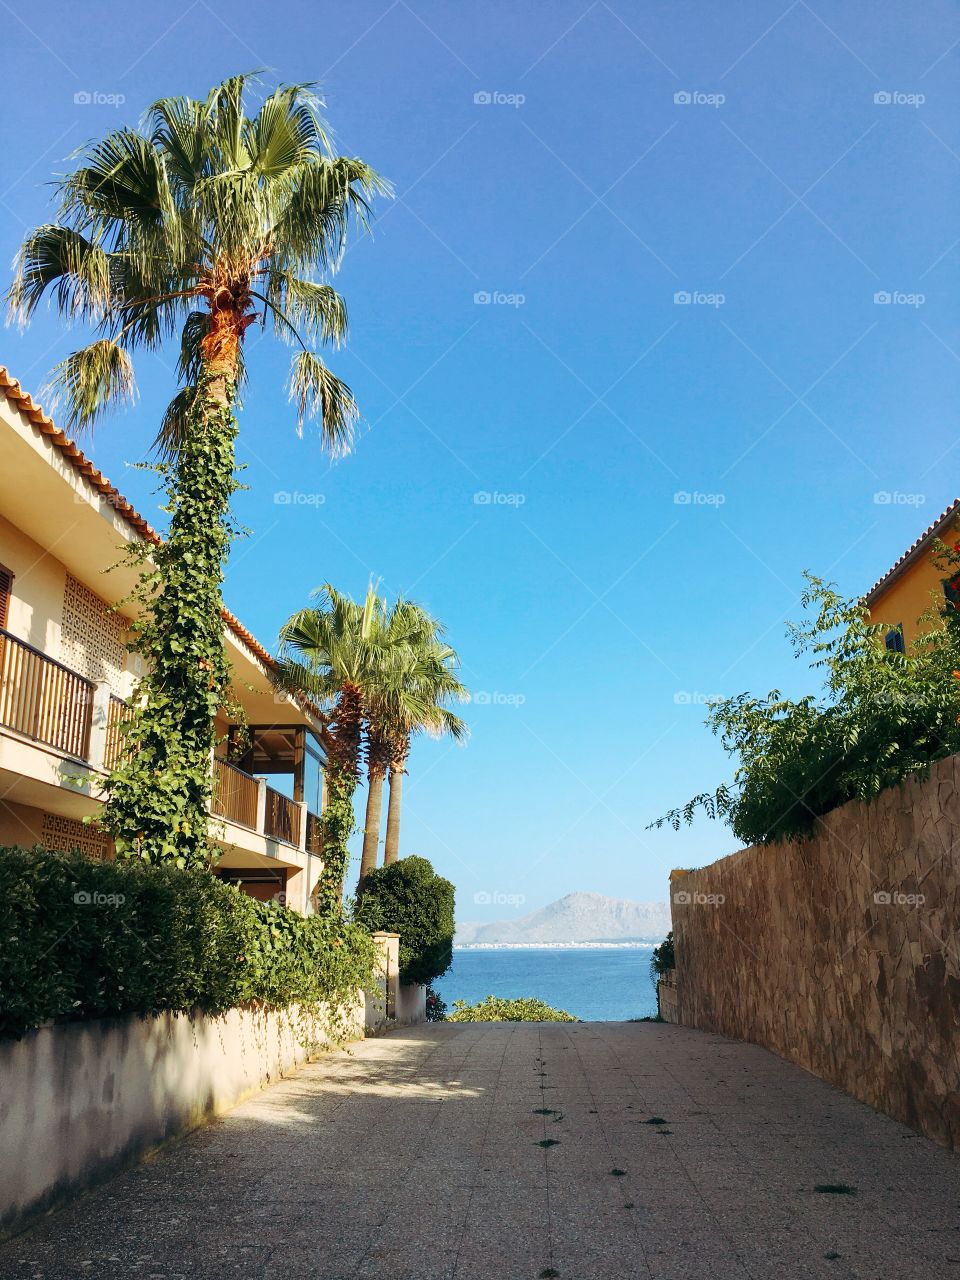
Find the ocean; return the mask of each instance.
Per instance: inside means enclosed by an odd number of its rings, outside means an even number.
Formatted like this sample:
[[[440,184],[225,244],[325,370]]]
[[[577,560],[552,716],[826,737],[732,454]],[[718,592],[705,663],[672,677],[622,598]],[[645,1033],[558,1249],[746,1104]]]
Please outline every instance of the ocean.
[[[618,1021],[656,1015],[656,996],[650,976],[651,947],[586,948],[455,949],[452,969],[433,986],[449,1007],[457,998],[473,1004],[492,994],[503,998],[536,997],[585,1021],[602,1020]]]

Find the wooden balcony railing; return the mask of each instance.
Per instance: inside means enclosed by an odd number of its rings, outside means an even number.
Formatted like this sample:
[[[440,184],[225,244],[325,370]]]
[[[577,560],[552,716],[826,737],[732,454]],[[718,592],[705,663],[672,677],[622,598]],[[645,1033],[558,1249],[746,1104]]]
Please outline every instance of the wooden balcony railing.
[[[281,793],[268,786],[266,790],[265,834],[269,836],[299,847],[300,841],[300,809],[298,804]]]
[[[305,851],[313,854],[321,854],[323,848],[319,817],[308,809],[306,816]]]
[[[15,731],[52,747],[75,759],[84,760],[88,758],[93,705],[94,684],[5,630],[0,630],[0,723]]]
[[[258,812],[258,784],[256,779],[227,761],[217,757],[214,761],[213,789],[211,810],[216,815],[256,831]]]
[[[107,772],[118,766],[125,752],[126,736],[123,731],[123,727],[132,717],[133,711],[125,701],[111,694],[108,704],[103,766]]]

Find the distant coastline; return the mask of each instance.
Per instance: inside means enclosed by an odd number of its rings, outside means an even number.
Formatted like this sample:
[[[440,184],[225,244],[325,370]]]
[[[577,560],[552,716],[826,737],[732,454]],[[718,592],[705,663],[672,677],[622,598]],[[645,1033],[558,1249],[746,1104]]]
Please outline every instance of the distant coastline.
[[[628,941],[551,942],[479,943],[466,943],[454,942],[453,947],[454,951],[555,950],[597,950],[652,949],[659,944],[653,941]]]

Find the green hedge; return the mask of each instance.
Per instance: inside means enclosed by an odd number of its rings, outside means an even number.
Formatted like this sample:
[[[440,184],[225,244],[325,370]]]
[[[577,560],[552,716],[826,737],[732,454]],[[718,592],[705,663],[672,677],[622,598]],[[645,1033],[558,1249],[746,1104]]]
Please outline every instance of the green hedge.
[[[430,862],[422,857],[410,856],[372,872],[365,878],[355,912],[355,919],[372,931],[381,930],[400,934],[399,960],[401,980],[405,983],[429,984],[448,970],[451,964],[454,929],[454,887],[451,882],[436,874]]]
[[[375,947],[366,930],[336,918],[304,917],[278,904],[259,902],[205,871],[92,861],[79,854],[65,855],[39,848],[0,848],[0,1035],[18,1035],[49,1020],[196,1010],[215,1014],[252,1001],[271,1008],[350,1000],[357,988],[372,986]]]

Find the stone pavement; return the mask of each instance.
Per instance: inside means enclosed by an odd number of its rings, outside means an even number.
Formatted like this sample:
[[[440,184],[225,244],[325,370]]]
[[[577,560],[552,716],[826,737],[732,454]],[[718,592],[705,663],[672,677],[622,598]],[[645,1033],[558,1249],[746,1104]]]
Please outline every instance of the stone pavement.
[[[93,1191],[0,1248],[1,1277],[235,1277],[414,1280],[532,1280],[555,1276],[563,1280],[727,1280],[735,1277],[933,1279],[960,1276],[960,1158],[761,1049],[662,1024],[587,1023],[583,1024],[451,1024],[398,1031],[328,1057],[260,1094],[136,1168]]]

